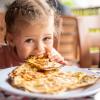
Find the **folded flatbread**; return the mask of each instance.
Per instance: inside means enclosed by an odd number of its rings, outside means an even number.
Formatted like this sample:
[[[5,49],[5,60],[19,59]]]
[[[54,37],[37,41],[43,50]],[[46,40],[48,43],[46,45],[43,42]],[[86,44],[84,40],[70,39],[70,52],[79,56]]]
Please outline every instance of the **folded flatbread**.
[[[43,56],[42,57],[38,57],[32,56],[30,58],[25,61],[29,64],[31,64],[29,65],[35,67],[39,70],[51,70],[59,68],[59,67],[62,65],[54,61],[52,61],[48,58]]]
[[[66,72],[60,71],[60,69],[56,68],[58,69],[52,70],[38,70],[39,67],[39,69],[43,67],[43,68],[47,66],[45,65],[48,65],[49,61],[47,59],[45,62],[45,59],[41,60],[43,59],[37,60],[35,58],[35,62],[34,59],[32,63],[32,60],[28,59],[28,62],[25,63],[19,66],[12,71],[9,75],[9,82],[13,87],[25,90],[25,91],[41,93],[47,93],[52,94],[56,93],[63,92],[70,90],[76,89],[82,87],[84,87],[94,84],[98,79],[99,78],[93,75],[89,75],[84,72],[72,72],[70,71],[71,72]],[[50,63],[54,63],[55,62],[51,62],[50,60]],[[50,64],[54,66],[51,67],[54,67],[55,66],[52,64]],[[33,67],[33,66],[37,66],[38,67]],[[40,61],[42,60],[43,62]],[[46,62],[47,61],[47,64]],[[29,64],[30,63],[32,64]]]

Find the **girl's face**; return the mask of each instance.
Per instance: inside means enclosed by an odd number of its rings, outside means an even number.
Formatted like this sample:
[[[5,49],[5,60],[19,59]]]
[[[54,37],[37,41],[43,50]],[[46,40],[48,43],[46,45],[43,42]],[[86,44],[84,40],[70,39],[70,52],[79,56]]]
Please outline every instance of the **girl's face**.
[[[41,20],[37,22],[31,23],[28,22],[23,20],[19,20],[16,22],[16,26],[14,27],[15,33],[13,33],[9,34],[10,39],[9,39],[11,43],[10,44],[14,46],[15,48],[16,46],[17,55],[18,53],[19,58],[23,60],[24,59],[25,59],[31,55],[38,56],[45,54],[47,51],[47,50],[51,51],[53,47],[53,39],[54,27],[54,23],[51,19],[51,21],[49,20],[48,22],[46,21]]]

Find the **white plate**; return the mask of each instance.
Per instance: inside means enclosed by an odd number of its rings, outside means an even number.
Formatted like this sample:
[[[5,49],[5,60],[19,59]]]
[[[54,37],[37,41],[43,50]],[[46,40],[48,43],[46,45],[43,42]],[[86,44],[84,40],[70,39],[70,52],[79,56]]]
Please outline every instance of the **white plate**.
[[[13,87],[7,82],[8,76],[8,75],[14,68],[13,66],[12,68],[8,68],[1,71],[0,72],[0,88],[2,88],[2,89],[11,93],[17,94],[19,95],[26,96],[34,98],[34,97],[38,98],[42,98],[55,99],[63,99],[74,98],[88,96],[94,94],[99,91],[100,91],[100,82],[99,80],[94,84],[88,87],[78,89],[70,91],[64,92],[65,93],[53,94],[46,94],[32,93],[26,92],[22,90],[18,89],[17,89]],[[80,71],[88,73],[90,75],[92,74],[93,76],[93,74],[97,76],[98,77],[100,76],[90,71],[84,69],[73,67],[67,68],[69,67],[65,67],[60,70],[67,72],[68,71]]]

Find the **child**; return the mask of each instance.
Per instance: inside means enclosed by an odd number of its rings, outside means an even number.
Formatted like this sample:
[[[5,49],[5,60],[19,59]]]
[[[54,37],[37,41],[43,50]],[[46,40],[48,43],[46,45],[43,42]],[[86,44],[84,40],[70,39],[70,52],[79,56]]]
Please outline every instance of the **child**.
[[[6,41],[7,45],[3,46],[0,47],[0,67],[3,68],[8,67],[15,66],[19,65],[24,62],[25,58],[26,60],[28,56],[34,55],[32,56],[48,55],[48,57],[52,60],[54,60],[62,64],[67,64],[67,63],[63,58],[53,47],[54,41],[54,37],[57,35],[56,32],[55,24],[54,24],[56,20],[55,18],[55,14],[54,12],[44,0],[17,0],[13,2],[8,9],[5,16],[6,28]]]

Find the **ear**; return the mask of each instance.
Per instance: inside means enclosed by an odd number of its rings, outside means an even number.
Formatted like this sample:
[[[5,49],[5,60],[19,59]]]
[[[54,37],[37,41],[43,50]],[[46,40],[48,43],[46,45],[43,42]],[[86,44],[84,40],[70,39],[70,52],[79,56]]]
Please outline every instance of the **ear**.
[[[15,46],[14,42],[14,38],[12,34],[8,33],[7,32],[6,38],[7,44],[13,47]]]

